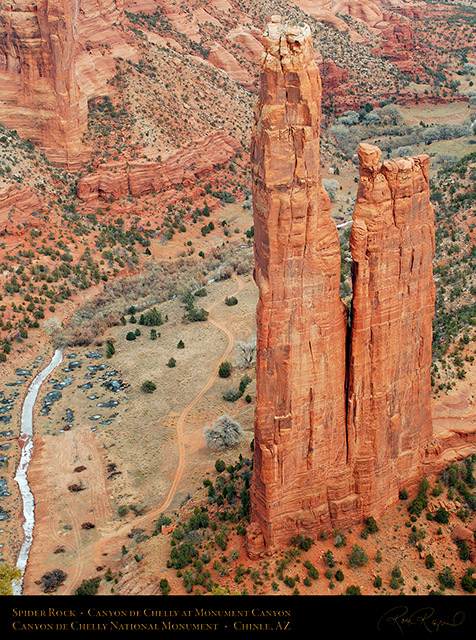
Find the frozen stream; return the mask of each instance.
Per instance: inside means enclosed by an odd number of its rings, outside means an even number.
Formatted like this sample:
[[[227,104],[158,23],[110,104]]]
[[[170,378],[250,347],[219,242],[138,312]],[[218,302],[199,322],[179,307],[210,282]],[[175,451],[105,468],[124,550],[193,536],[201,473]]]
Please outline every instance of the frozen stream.
[[[29,388],[22,407],[20,440],[24,443],[22,449],[20,460],[15,477],[19,487],[23,503],[24,525],[24,540],[15,566],[21,570],[21,580],[12,586],[14,595],[21,595],[22,590],[23,578],[27,563],[30,550],[33,540],[34,516],[34,498],[28,483],[27,474],[33,451],[33,410],[41,385],[52,371],[62,362],[63,354],[62,349],[57,349],[47,367],[40,372],[34,379]]]

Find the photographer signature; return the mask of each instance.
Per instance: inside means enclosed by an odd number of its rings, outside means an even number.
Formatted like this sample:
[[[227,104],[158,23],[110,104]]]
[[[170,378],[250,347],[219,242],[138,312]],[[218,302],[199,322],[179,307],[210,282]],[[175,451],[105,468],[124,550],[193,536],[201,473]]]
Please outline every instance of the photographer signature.
[[[430,607],[421,608],[413,612],[409,611],[408,607],[402,605],[393,608],[382,615],[377,624],[378,631],[381,631],[386,625],[396,627],[403,634],[405,630],[418,625],[430,633],[439,631],[444,627],[457,627],[463,624],[465,617],[464,611],[458,611],[453,614],[452,618],[443,620],[437,618],[435,609]]]

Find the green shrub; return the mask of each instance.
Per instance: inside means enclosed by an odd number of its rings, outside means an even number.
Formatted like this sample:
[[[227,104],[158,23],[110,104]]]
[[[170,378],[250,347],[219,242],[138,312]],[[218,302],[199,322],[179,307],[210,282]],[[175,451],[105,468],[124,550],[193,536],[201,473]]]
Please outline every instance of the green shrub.
[[[365,565],[368,561],[368,557],[363,548],[356,544],[352,549],[350,557],[348,562],[350,566],[354,568],[357,567],[361,567]]]
[[[242,395],[242,394],[239,390],[235,388],[232,388],[227,391],[222,396],[224,400],[230,402],[234,402],[238,400]]]
[[[134,332],[130,331],[131,332],[128,332],[126,336],[126,340],[131,341],[135,340],[136,338],[136,336]]]
[[[382,584],[382,577],[377,575],[374,580],[373,585],[376,588],[381,588]]]
[[[464,540],[460,540],[459,542],[458,540],[459,557],[464,561],[465,561],[469,560],[470,554],[470,550],[466,541]]]
[[[75,590],[74,595],[83,596],[87,596],[96,595],[99,588],[99,583],[100,585],[101,578],[95,578],[87,580],[83,580],[80,586]]]
[[[440,583],[441,589],[448,588],[454,588],[456,583],[455,577],[451,568],[446,566],[438,575],[438,579]]]
[[[304,561],[304,566],[307,570],[308,574],[308,576],[314,580],[317,580],[319,577],[319,573],[315,566],[308,560]]]
[[[340,582],[344,580],[344,575],[342,571],[343,570],[338,569],[336,573],[335,574],[335,579]]]
[[[163,321],[161,313],[160,314],[155,307],[140,315],[139,324],[146,326],[159,326],[163,324]]]
[[[163,514],[160,514],[155,526],[155,530],[160,532],[162,528],[162,526],[167,526],[171,523],[171,519]]]
[[[146,393],[151,393],[157,389],[157,385],[152,381],[148,380],[143,382],[141,386],[141,390]]]
[[[117,512],[120,517],[124,517],[127,513],[129,510],[128,506],[124,505],[120,505],[117,510]]]
[[[209,313],[205,309],[201,308],[194,308],[190,310],[185,314],[185,318],[190,322],[205,321],[207,320]]]
[[[171,586],[166,578],[162,578],[159,583],[159,585],[162,595],[165,596],[169,594],[171,590]]]
[[[230,363],[231,362],[225,361],[220,364],[218,373],[221,378],[226,378],[230,376],[231,374],[232,367]]]
[[[180,349],[184,349],[185,347],[183,340],[179,340],[178,345],[177,343],[177,348]]]
[[[362,595],[361,592],[360,587],[355,585],[351,585],[348,587],[347,588],[345,594],[351,596]]]
[[[325,564],[330,567],[334,567],[336,563],[336,561],[332,552],[333,551],[328,550],[324,555],[323,560],[324,564]]]
[[[306,537],[302,534],[299,535],[292,538],[292,544],[298,548],[304,551],[308,551],[312,546],[314,544],[312,539],[310,537]]]
[[[433,519],[437,522],[441,524],[448,524],[449,520],[449,514],[447,510],[443,507],[441,507],[433,514]]]
[[[374,517],[370,516],[364,520],[365,526],[366,529],[369,534],[372,534],[379,531],[379,530],[378,526]]]
[[[108,341],[106,345],[106,357],[110,359],[115,352],[115,348],[112,342]]]
[[[223,460],[219,459],[217,459],[215,463],[215,468],[218,473],[222,473],[226,468],[226,464]]]
[[[225,304],[228,306],[232,306],[237,305],[238,301],[236,297],[229,297],[225,298]]]
[[[461,579],[461,585],[464,591],[470,593],[474,593],[476,590],[476,578],[473,578],[472,575],[476,570],[474,567],[469,567],[465,574]]]
[[[430,569],[434,567],[435,565],[435,561],[434,557],[430,554],[427,554],[425,558],[425,564],[426,568]]]
[[[172,357],[171,357],[168,362],[166,366],[170,368],[172,368],[176,366],[176,360]]]
[[[390,587],[395,590],[399,588],[400,586],[404,584],[404,580],[401,571],[400,567],[396,564],[392,570],[391,576]]]
[[[335,532],[334,535],[334,543],[337,549],[341,547],[346,546],[346,541],[347,543],[346,537],[343,533]]]

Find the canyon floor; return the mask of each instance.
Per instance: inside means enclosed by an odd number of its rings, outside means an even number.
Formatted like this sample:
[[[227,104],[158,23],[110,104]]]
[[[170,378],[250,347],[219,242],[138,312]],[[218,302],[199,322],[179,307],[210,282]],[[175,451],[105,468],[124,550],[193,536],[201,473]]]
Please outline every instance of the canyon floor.
[[[101,580],[99,594],[158,594],[160,578],[167,577],[174,594],[186,594],[181,578],[166,565],[170,554],[170,532],[177,523],[184,522],[194,507],[207,502],[203,479],[216,477],[215,464],[217,457],[232,465],[240,456],[249,457],[253,425],[254,387],[252,382],[247,389],[253,400],[223,401],[223,393],[238,384],[245,372],[253,378],[253,370],[239,367],[236,341],[248,341],[253,336],[257,291],[250,273],[206,285],[207,296],[195,300],[211,313],[207,322],[183,323],[184,304],[178,297],[156,306],[167,321],[157,329],[161,336],[152,342],[148,327],[130,323],[109,329],[97,345],[65,349],[63,362],[43,384],[35,410],[35,450],[28,477],[36,502],[34,540],[24,582],[25,595],[42,594],[41,576],[57,568],[68,576],[54,594],[72,594],[84,579],[103,577],[108,569],[116,581]],[[299,593],[318,595],[342,593],[348,585],[359,585],[363,594],[395,593],[389,586],[392,569],[398,564],[404,577],[403,592],[421,594],[438,589],[438,570],[450,565],[458,577],[463,574],[467,564],[459,558],[448,527],[439,535],[436,522],[425,522],[424,553],[408,542],[408,512],[402,501],[391,508],[379,523],[379,531],[363,540],[360,529],[345,533],[347,545],[336,548],[332,540],[320,540],[301,557],[287,558],[286,571],[290,576],[300,575]],[[434,398],[435,437],[444,438],[452,429],[473,431],[476,418],[475,394],[476,370],[474,366],[450,393]],[[237,586],[230,567],[218,579],[220,585],[234,592],[292,594],[295,587],[280,583],[277,592],[270,587],[273,568],[284,556],[280,554],[251,562],[245,554],[243,536],[232,534],[227,548],[233,550],[233,568],[242,565],[251,569]],[[246,435],[238,447],[218,453],[207,448],[202,429],[226,412],[243,426]],[[4,554],[13,560],[21,542],[19,511],[16,518],[3,523]],[[364,567],[351,569],[347,565],[349,551],[356,544],[363,546],[370,560]],[[331,548],[337,562],[332,573],[341,567],[345,580],[325,579],[324,554]],[[54,384],[73,377],[46,415],[41,410]],[[302,585],[304,560],[310,560],[322,576],[308,587]],[[160,534],[151,536],[160,513],[169,516],[173,523]],[[228,359],[234,366],[230,379],[217,376],[219,363]],[[43,368],[52,353],[44,344],[40,360],[33,360],[33,367]],[[146,395],[139,386],[147,379],[158,384],[155,392]],[[107,340],[114,340],[115,352],[111,358],[105,358]],[[435,557],[435,568],[426,568],[423,559],[429,552]],[[129,342],[125,335],[140,326],[141,335]],[[383,589],[372,586],[376,575],[383,576]],[[227,306],[224,299],[235,295],[239,304]],[[20,509],[19,496],[13,496],[11,507]],[[121,383],[117,391],[107,386],[112,380]],[[166,367],[171,356],[176,359],[176,367]],[[117,514],[120,507],[127,507],[125,516]],[[181,339],[186,348],[176,348]],[[374,560],[379,550],[383,560]],[[81,490],[67,489],[78,484]],[[452,513],[452,524],[459,522]]]

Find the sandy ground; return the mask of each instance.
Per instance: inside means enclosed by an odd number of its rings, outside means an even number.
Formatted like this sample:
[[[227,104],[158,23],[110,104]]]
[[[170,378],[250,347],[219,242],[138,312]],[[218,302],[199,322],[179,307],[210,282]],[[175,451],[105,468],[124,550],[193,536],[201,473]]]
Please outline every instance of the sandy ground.
[[[41,592],[37,582],[45,572],[59,567],[69,575],[57,594],[71,593],[84,577],[91,577],[98,567],[105,567],[105,557],[119,553],[122,545],[131,543],[127,536],[133,528],[145,528],[164,511],[177,508],[202,481],[204,474],[212,468],[217,456],[206,447],[203,435],[204,426],[226,411],[239,420],[247,434],[242,450],[249,450],[253,415],[252,409],[244,400],[231,406],[222,399],[223,392],[233,385],[237,386],[243,371],[237,369],[230,380],[217,377],[219,364],[224,360],[236,361],[235,340],[248,340],[253,329],[255,298],[255,287],[249,275],[208,285],[208,297],[196,299],[211,313],[207,323],[182,324],[183,305],[176,299],[158,307],[169,320],[158,329],[162,335],[155,341],[150,341],[147,327],[141,327],[142,335],[132,343],[123,338],[133,325],[112,329],[106,337],[115,337],[116,353],[110,360],[84,358],[90,348],[65,353],[63,364],[49,376],[55,381],[72,374],[76,381],[63,390],[63,397],[53,405],[47,417],[40,414],[42,400],[51,386],[47,382],[38,402],[35,426],[35,451],[28,479],[37,499],[37,521],[24,586],[24,594]],[[121,379],[127,386],[115,395],[104,390],[103,383],[109,371],[118,372],[111,379]],[[156,393],[145,395],[139,387],[146,378],[155,381],[158,387]],[[113,395],[120,404],[112,409],[97,408],[98,402],[109,402]],[[119,504],[136,507],[122,519],[116,514]],[[90,418],[101,413],[101,418],[111,418],[111,413],[118,413],[109,425],[102,425],[99,418],[91,422]],[[64,431],[66,409],[73,411],[72,427]],[[99,362],[107,367],[100,378],[86,367],[97,367]],[[230,308],[222,301],[235,294],[240,304]],[[69,362],[83,364],[71,373],[62,371]],[[80,491],[69,491],[67,487],[81,481],[84,488]],[[169,369],[166,364],[171,356],[177,359],[176,367]],[[90,375],[91,387],[79,389]],[[81,525],[90,522],[95,528],[82,529]],[[180,338],[186,349],[176,349]],[[116,465],[113,471],[107,469],[110,464]]]

